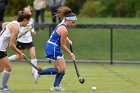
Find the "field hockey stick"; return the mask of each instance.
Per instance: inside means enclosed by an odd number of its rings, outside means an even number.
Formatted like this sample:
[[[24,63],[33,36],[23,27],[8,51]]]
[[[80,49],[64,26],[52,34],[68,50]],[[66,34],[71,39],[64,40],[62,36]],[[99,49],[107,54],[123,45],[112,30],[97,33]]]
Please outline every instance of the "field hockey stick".
[[[24,31],[25,33],[25,34],[33,29],[34,26],[32,25]],[[23,35],[22,33],[19,37],[18,35],[18,38],[22,37]]]
[[[85,80],[84,78],[81,78],[78,68],[78,67],[75,60],[73,60],[74,65],[75,67],[76,73],[80,83],[82,84],[86,81]],[[73,54],[73,49],[71,44],[70,46],[70,49]]]
[[[40,71],[43,69],[40,67],[38,67],[33,64],[25,57],[23,58],[32,66],[37,70]]]

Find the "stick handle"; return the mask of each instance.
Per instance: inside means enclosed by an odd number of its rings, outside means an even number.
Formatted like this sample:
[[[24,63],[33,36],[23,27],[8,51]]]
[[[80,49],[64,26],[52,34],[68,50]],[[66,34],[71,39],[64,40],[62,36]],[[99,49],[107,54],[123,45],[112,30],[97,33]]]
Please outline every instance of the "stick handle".
[[[78,76],[79,79],[80,76],[79,71],[76,63],[74,59],[73,63],[74,61],[74,64],[77,76]]]
[[[71,44],[70,46],[70,50],[73,54],[73,49]]]
[[[78,68],[75,60],[73,60],[74,65],[75,67],[76,73],[79,79],[80,76]],[[70,50],[73,54],[73,49],[71,44],[70,46]]]
[[[33,29],[33,26],[30,27],[24,31],[25,33],[25,34]],[[18,38],[22,37],[24,35],[21,34]]]
[[[25,60],[32,66],[37,70],[39,71],[39,69],[33,64],[26,58],[24,57]]]

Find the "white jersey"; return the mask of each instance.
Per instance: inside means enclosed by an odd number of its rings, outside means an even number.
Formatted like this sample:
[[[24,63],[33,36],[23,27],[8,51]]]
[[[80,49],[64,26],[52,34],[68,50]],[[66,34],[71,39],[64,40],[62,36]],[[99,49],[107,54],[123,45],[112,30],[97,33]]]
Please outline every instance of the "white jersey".
[[[0,51],[6,51],[6,49],[8,46],[11,35],[11,32],[8,27],[10,24],[14,24],[13,23],[18,25],[20,29],[20,25],[19,22],[15,21],[11,21],[13,22],[8,23],[5,27],[0,33]]]
[[[28,32],[24,35],[17,39],[18,42],[25,43],[29,43],[33,41],[32,38],[31,32],[34,32],[34,27],[32,30]],[[28,24],[26,25],[28,26],[22,27],[20,28],[20,32],[18,36],[20,36],[22,32],[26,30],[30,27],[33,26],[34,22],[32,18],[31,18]]]

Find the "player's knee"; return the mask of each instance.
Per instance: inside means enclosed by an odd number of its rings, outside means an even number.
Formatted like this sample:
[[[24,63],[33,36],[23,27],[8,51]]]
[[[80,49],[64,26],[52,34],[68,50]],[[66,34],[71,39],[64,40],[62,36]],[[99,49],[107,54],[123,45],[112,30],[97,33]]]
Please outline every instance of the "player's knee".
[[[31,54],[31,58],[34,59],[36,59],[36,55],[35,54]]]
[[[66,67],[61,67],[58,69],[58,73],[61,73],[65,71]]]
[[[21,59],[20,55],[19,54],[15,56],[17,57],[14,59],[18,60]]]

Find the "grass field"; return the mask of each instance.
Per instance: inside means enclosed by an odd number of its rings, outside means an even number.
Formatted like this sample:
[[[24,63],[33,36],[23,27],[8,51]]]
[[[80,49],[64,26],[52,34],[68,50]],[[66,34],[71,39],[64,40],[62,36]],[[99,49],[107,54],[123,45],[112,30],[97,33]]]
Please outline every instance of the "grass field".
[[[54,76],[41,76],[39,79],[37,84],[35,84],[33,78],[31,74],[31,67],[28,63],[22,62],[16,62],[14,63],[13,64],[13,69],[10,80],[9,81],[9,86],[10,86],[15,89],[14,90],[12,93],[140,93],[140,70],[139,65],[119,65],[99,64],[78,64],[79,69],[82,77],[84,77],[86,80],[84,84],[80,84],[78,81],[73,64],[68,63],[67,66],[65,77],[64,76],[61,86],[66,90],[62,92],[52,92],[48,89],[52,86],[54,80]],[[39,63],[39,67],[40,66],[44,68],[51,67],[54,65],[47,63]],[[96,86],[97,88],[97,90],[92,92],[91,87]],[[1,75],[0,73],[0,77],[1,79]]]
[[[52,92],[49,90],[52,85],[54,80],[54,76],[41,76],[38,81],[39,81],[36,85],[34,82],[33,77],[31,74],[31,67],[28,63],[22,62],[13,62],[13,69],[9,82],[9,86],[11,86],[15,90],[11,93],[140,93],[140,70],[139,65],[130,65],[118,64],[114,65],[104,64],[78,64],[79,70],[81,74],[81,76],[85,78],[85,80],[86,80],[84,84],[80,84],[78,80],[75,72],[74,65],[69,63],[67,66],[66,73],[61,85],[65,90],[66,91],[60,92]],[[83,59],[90,60],[109,60],[110,58],[110,29],[78,29],[72,28],[69,33],[69,37],[73,40],[73,44],[74,52],[77,58],[78,61],[80,59],[85,60]],[[140,32],[139,30],[121,29],[113,29],[114,33],[113,34],[114,38],[113,49],[114,54],[113,56],[115,60],[120,60],[131,61],[135,60],[139,61],[140,59],[139,54],[140,56],[140,44],[139,42],[140,38],[139,36]],[[138,18],[78,18],[77,23],[84,24],[140,24],[140,19]],[[45,30],[37,32],[37,36],[33,36],[34,42],[36,48],[37,58],[40,59],[45,59],[46,54],[45,53],[45,46],[46,42],[48,39],[49,35],[48,33],[49,29],[47,27]],[[39,63],[40,66],[44,68],[51,67],[53,67],[53,65],[46,63]],[[8,55],[11,55],[16,53],[8,49]],[[90,90],[92,89],[90,88],[94,86],[98,87],[96,91]],[[69,59],[69,55],[68,57],[64,52],[65,58],[65,59]],[[26,50],[26,53],[25,51],[26,56],[30,56],[29,55]],[[50,22],[50,18],[48,19],[47,17],[47,22]],[[0,73],[0,77],[1,79],[1,75]]]

